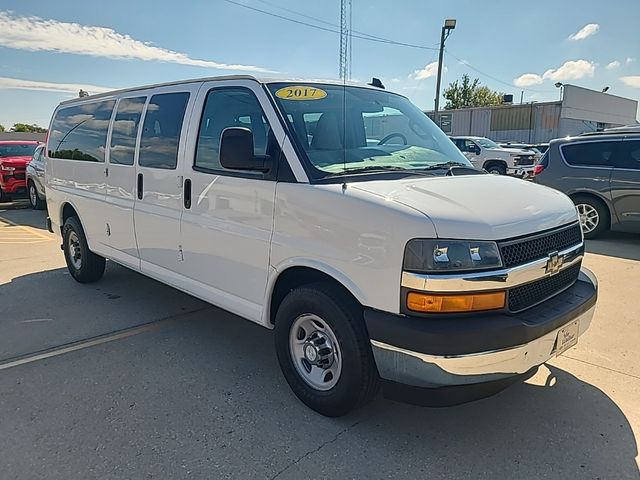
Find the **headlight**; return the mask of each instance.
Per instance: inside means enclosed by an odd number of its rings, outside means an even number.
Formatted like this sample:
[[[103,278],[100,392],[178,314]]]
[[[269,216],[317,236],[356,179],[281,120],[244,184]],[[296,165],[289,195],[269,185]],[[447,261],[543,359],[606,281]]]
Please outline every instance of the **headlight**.
[[[483,241],[438,240],[418,239],[410,240],[405,248],[404,269],[408,271],[421,272],[439,272],[473,270],[482,270],[502,267],[501,257],[496,243]]]
[[[513,153],[509,155],[512,157],[518,157],[522,155],[520,154],[515,154]]]
[[[12,172],[15,171],[15,167],[8,166],[2,165],[0,163],[0,170],[8,172]]]

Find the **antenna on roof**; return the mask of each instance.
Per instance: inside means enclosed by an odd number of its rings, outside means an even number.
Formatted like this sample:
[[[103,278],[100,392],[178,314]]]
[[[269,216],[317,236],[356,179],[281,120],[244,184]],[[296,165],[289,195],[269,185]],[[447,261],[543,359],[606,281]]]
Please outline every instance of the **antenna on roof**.
[[[372,80],[368,85],[378,88],[385,89],[385,88],[380,79],[375,77],[373,77]]]

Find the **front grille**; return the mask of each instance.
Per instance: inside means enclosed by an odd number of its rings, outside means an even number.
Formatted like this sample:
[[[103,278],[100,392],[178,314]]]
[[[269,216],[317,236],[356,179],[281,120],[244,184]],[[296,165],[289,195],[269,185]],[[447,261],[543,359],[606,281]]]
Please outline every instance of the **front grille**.
[[[25,174],[24,172],[22,173],[16,173],[14,174],[14,178],[20,180],[24,180],[25,178]]]
[[[518,156],[520,157],[516,157],[518,167],[519,166],[531,166],[535,164],[534,156]]]
[[[581,264],[579,263],[564,270],[553,276],[548,277],[523,285],[513,288],[508,291],[508,307],[511,312],[517,312],[531,307],[551,297],[574,284],[578,277],[580,270]]]
[[[550,253],[563,250],[581,243],[582,239],[581,228],[577,222],[576,224],[557,230],[543,234],[510,241],[498,242],[502,256],[504,267],[508,268],[524,264],[547,257]]]

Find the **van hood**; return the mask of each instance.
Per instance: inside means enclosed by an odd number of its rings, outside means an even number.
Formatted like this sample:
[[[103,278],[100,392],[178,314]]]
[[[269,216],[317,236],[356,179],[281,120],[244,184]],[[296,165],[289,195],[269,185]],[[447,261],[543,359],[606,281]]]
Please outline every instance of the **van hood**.
[[[430,177],[413,177],[392,181],[376,181],[353,183],[348,186],[412,208],[427,216],[433,223],[439,238],[486,240],[500,240],[535,233],[577,221],[577,213],[571,200],[564,193],[523,180],[503,176],[489,175],[470,175],[464,176]]]

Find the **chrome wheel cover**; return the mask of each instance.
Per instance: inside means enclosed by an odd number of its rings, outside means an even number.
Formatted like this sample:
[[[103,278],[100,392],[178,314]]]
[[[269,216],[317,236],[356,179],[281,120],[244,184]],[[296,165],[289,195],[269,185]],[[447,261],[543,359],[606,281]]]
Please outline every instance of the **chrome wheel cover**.
[[[32,206],[35,207],[37,203],[37,192],[34,185],[30,183],[29,191],[29,195],[30,201]]]
[[[334,333],[327,323],[315,314],[303,314],[294,321],[289,332],[289,351],[294,365],[299,375],[308,385],[317,390],[326,391],[334,387],[339,380],[342,369],[342,357],[339,344]]]
[[[600,218],[598,212],[592,205],[586,204],[577,204],[576,207],[579,217],[582,228],[584,233],[589,233],[595,230],[599,226]]]
[[[82,266],[82,257],[81,248],[78,236],[75,231],[71,231],[68,238],[68,252],[69,260],[74,268],[77,270],[80,270]]]

